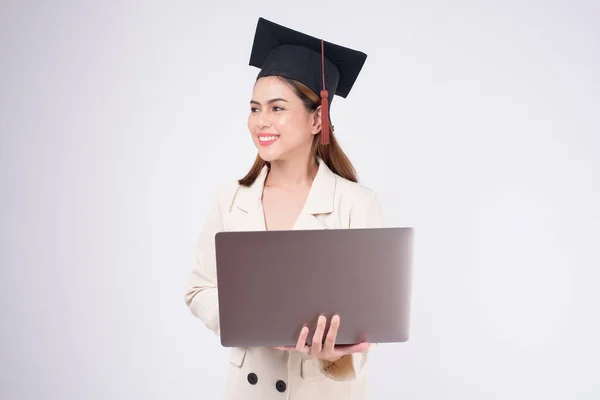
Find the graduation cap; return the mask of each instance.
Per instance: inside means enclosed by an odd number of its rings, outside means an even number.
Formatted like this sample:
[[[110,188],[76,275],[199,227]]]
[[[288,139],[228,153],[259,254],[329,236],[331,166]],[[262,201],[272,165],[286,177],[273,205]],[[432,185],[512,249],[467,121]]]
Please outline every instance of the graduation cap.
[[[353,86],[366,60],[367,55],[365,53],[325,41],[301,32],[296,31],[267,20],[261,17],[258,21],[249,64],[260,69],[257,79],[261,77],[275,75],[297,80],[321,96],[322,114],[322,127],[321,142],[326,145],[329,141],[329,107],[334,95],[346,98]],[[332,99],[327,98],[331,94]]]

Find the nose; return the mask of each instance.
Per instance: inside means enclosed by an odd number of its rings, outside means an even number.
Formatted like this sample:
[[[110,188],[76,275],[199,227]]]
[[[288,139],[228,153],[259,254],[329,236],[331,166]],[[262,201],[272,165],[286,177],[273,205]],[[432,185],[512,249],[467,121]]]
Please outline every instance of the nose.
[[[269,117],[266,113],[262,112],[259,115],[258,122],[257,120],[259,128],[262,129],[271,127],[271,122]]]

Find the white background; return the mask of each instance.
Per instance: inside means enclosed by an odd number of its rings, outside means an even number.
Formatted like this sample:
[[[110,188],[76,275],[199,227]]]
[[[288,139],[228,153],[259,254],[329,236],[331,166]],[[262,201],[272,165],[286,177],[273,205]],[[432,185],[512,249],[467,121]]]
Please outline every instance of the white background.
[[[1,246],[0,398],[9,400],[64,399],[217,399],[224,383],[228,352],[186,307],[183,298],[186,280],[193,265],[194,245],[216,185],[244,175],[256,153],[245,126],[256,69],[247,66],[258,16],[367,52],[370,58],[348,99],[335,98],[331,114],[341,143],[357,167],[362,183],[380,192],[389,226],[414,226],[417,232],[411,341],[403,344],[380,346],[373,354],[371,366],[374,399],[600,399],[599,293],[600,165],[600,7],[597,2],[566,1],[423,1],[387,3],[335,1],[302,3],[259,1],[217,4],[197,1],[132,2],[2,1],[0,11],[0,112]]]

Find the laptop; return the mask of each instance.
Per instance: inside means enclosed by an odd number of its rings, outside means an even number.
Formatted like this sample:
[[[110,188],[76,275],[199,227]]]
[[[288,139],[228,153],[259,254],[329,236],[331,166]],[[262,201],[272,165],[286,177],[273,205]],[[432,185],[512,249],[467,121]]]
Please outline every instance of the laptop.
[[[362,342],[377,343],[406,342],[409,337],[410,325],[413,231],[411,227],[393,228],[373,228],[310,230],[219,232],[215,237],[221,345],[225,347],[276,346],[295,346],[303,326],[309,326],[307,344],[311,344],[319,314],[327,316],[327,325],[324,332],[324,339],[332,316],[338,314],[341,318],[335,345],[349,345]]]

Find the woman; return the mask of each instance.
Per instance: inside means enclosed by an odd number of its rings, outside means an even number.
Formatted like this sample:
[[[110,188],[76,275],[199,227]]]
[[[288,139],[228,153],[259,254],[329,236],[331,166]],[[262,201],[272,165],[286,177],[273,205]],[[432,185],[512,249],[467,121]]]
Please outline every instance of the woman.
[[[219,335],[218,301],[214,247],[214,236],[218,231],[363,228],[382,226],[380,205],[377,193],[357,183],[353,166],[338,144],[329,121],[329,92],[344,97],[348,94],[366,58],[365,54],[325,42],[262,19],[258,23],[250,64],[261,69],[253,90],[247,127],[258,150],[257,158],[247,174],[238,181],[219,190],[197,244],[197,262],[190,279],[185,298],[190,310],[212,331]],[[321,316],[315,332],[301,331],[296,347],[233,348],[231,354],[229,375],[225,398],[250,400],[291,399],[365,400],[369,398],[366,368],[369,343],[341,347],[335,346],[336,331],[342,321],[334,315],[329,329],[325,332],[326,320]]]

